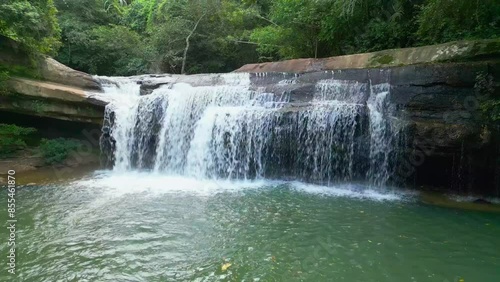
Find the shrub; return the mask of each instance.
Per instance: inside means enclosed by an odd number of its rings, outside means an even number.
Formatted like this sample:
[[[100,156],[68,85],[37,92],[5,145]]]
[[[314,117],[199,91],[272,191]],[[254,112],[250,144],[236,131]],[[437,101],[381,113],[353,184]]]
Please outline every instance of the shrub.
[[[421,6],[421,11],[417,17],[418,28],[417,35],[423,44],[434,44],[457,40],[470,39],[493,38],[498,37],[498,30],[500,26],[500,18],[498,14],[500,10],[500,3],[496,0],[483,0],[479,1],[463,0],[427,0],[423,6]]]
[[[9,78],[9,72],[0,68],[0,95],[9,93],[8,92],[7,87],[7,83],[6,83]]]
[[[10,124],[0,124],[0,157],[7,157],[11,155],[17,151],[23,149],[27,147],[25,140],[27,136],[37,131],[33,128],[25,128]]]
[[[80,142],[72,139],[60,138],[56,139],[52,139],[50,140],[46,139],[42,139],[39,147],[45,163],[50,165],[55,164],[59,164],[66,160],[69,155],[72,151],[78,150],[82,144]]]

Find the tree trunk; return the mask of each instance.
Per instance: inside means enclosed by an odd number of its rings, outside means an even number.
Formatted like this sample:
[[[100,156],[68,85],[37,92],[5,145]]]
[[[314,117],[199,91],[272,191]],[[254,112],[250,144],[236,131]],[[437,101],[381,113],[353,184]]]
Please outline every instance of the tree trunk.
[[[197,21],[189,34],[186,38],[186,46],[183,53],[183,57],[181,70],[181,74],[185,74],[185,69],[187,57],[187,55],[190,45],[190,39],[196,30],[198,25],[202,19],[205,15],[204,13]]]
[[[314,58],[318,58],[318,40],[316,37],[315,42],[315,53]]]

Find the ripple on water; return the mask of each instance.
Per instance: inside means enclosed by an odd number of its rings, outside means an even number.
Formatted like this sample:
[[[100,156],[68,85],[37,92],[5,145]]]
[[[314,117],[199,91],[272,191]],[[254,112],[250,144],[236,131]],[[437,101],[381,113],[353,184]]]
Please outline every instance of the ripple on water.
[[[457,277],[463,277],[467,281],[495,281],[500,275],[500,258],[496,246],[500,245],[500,219],[498,215],[443,209],[405,200],[412,199],[412,195],[393,191],[389,189],[380,191],[354,184],[330,187],[283,181],[205,181],[172,176],[150,175],[146,173],[120,174],[99,171],[95,176],[66,184],[28,188],[19,192],[19,221],[23,224],[18,237],[22,243],[19,247],[20,277],[25,281],[257,281],[333,281],[380,281],[452,281]],[[225,262],[232,265],[224,271],[220,268]],[[0,281],[6,281],[2,272]],[[6,246],[2,245],[0,251],[4,252]]]

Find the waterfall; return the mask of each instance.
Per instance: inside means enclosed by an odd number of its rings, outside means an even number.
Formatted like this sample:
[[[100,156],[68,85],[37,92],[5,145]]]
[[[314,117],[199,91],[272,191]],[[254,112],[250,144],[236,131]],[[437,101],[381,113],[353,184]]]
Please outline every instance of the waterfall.
[[[395,160],[393,156],[396,135],[391,125],[388,98],[391,89],[389,84],[372,85],[361,82],[331,79],[318,80],[312,89],[312,98],[309,102],[292,103],[289,91],[272,91],[253,85],[250,74],[224,74],[180,78],[155,89],[148,95],[140,96],[141,78],[100,78],[105,84],[105,95],[109,95],[110,102],[106,108],[104,127],[109,137],[107,143],[114,163],[113,170],[120,171],[142,169],[164,174],[184,175],[197,178],[228,178],[233,179],[276,178],[297,178],[313,182],[366,181],[381,187],[389,180]],[[276,80],[275,86],[296,87],[298,77]],[[257,74],[255,78],[264,79],[274,74]]]
[[[367,104],[369,111],[370,129],[370,164],[368,176],[371,183],[377,185],[382,185],[386,183],[391,175],[394,164],[393,156],[397,147],[399,131],[391,129],[391,110],[388,102],[388,98],[390,91],[390,85],[386,83],[382,84],[370,86],[370,95]]]

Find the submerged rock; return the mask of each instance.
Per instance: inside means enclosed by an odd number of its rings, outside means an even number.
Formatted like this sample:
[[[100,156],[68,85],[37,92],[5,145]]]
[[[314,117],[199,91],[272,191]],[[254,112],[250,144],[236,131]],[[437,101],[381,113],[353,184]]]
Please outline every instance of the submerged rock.
[[[478,204],[486,205],[490,205],[493,204],[493,203],[487,200],[483,199],[477,199],[473,201],[473,203]]]

